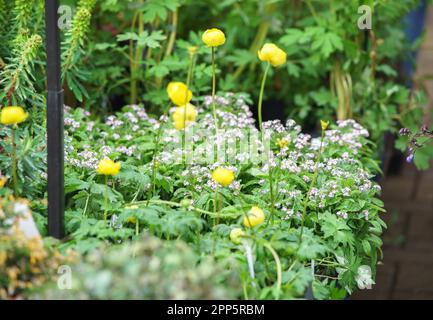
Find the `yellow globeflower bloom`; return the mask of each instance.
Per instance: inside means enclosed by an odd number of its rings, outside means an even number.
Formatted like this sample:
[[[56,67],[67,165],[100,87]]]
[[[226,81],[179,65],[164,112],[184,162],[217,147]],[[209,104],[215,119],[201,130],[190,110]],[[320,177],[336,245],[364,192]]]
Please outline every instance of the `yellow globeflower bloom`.
[[[183,130],[188,123],[185,122],[182,120],[177,119],[179,120],[174,120],[174,126],[176,130]]]
[[[189,102],[190,102],[192,98],[192,94],[191,90],[188,89],[187,85],[182,82],[170,82],[167,87],[167,93],[170,99],[175,105],[180,106],[184,105]]]
[[[189,103],[188,104],[181,106],[177,107],[174,113],[173,114],[173,118],[176,122],[176,120],[180,120],[184,121],[184,117],[187,122],[192,122],[196,120],[197,114],[196,107]]]
[[[235,228],[231,230],[230,234],[230,238],[233,243],[238,244],[241,242],[241,237],[244,236],[245,233],[244,232],[241,228]]]
[[[251,209],[244,218],[243,222],[245,226],[246,227],[250,228],[254,227],[263,223],[265,219],[265,215],[263,211],[258,207],[253,206]]]
[[[26,113],[22,107],[16,106],[9,106],[3,108],[0,113],[0,122],[5,125],[15,125],[24,122],[28,117],[28,113]]]
[[[220,30],[216,28],[212,28],[205,31],[202,36],[202,41],[209,47],[215,47],[220,46],[224,44],[226,39],[224,33]]]
[[[285,63],[287,58],[287,54],[281,49],[274,44],[272,43],[266,43],[258,52],[258,56],[261,61],[266,61],[270,62],[272,66],[276,67],[281,65]]]
[[[212,179],[219,184],[225,187],[231,184],[235,178],[234,173],[232,170],[225,168],[219,167],[213,171],[212,174]]]
[[[107,158],[100,161],[98,166],[97,171],[99,173],[107,176],[109,175],[113,176],[117,175],[120,171],[121,167],[121,165],[119,162],[115,162],[112,160]]]
[[[197,116],[197,112],[195,107],[191,104],[189,103],[185,105],[177,107],[175,112],[174,112],[172,116],[174,121],[174,125],[177,130],[181,130],[184,129],[185,125],[187,125],[190,123],[195,121]]]

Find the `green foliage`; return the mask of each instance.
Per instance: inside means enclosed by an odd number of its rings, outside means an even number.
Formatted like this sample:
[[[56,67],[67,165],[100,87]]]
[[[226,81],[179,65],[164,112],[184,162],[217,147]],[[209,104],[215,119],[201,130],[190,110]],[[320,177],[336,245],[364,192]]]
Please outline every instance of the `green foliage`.
[[[84,53],[83,48],[89,30],[91,17],[91,11],[95,1],[80,1],[77,11],[71,23],[71,28],[66,33],[65,40],[62,44],[62,79],[65,81],[69,88],[74,94],[78,101],[83,101],[83,97],[88,97],[87,89],[80,83],[87,79],[88,74],[89,73],[82,69],[81,60]]]
[[[59,290],[56,283],[34,295],[34,298],[45,299],[152,299],[229,299],[237,296],[239,289],[239,285],[231,276],[233,272],[224,270],[221,265],[210,259],[202,259],[184,243],[180,241],[166,242],[154,237],[146,235],[136,242],[120,246],[97,248],[84,261],[72,268],[74,281],[72,290]]]
[[[35,59],[42,44],[42,38],[38,35],[28,35],[28,33],[23,30],[22,31],[13,42],[13,47],[12,56],[6,61],[6,65],[0,72],[0,86],[1,90],[0,95],[0,101],[5,105],[10,105],[19,104],[28,100],[41,104],[43,97],[41,93],[36,90],[34,83],[36,80],[34,74],[34,67]]]

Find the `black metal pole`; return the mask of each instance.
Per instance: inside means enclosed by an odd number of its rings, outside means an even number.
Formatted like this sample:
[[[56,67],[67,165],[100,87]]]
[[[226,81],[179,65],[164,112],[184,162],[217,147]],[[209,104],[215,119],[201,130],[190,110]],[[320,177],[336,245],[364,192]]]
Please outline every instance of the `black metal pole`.
[[[64,131],[63,108],[63,93],[60,74],[61,70],[60,49],[60,43],[58,23],[58,10],[59,4],[58,0],[45,0],[46,43],[47,61],[47,145],[48,153],[47,157],[48,173],[48,234],[53,237],[61,239],[64,235]]]

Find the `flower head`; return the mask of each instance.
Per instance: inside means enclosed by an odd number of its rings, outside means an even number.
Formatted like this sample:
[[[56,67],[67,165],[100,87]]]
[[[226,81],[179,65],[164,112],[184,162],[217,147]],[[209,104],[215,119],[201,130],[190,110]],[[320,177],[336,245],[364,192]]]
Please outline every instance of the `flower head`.
[[[265,218],[265,214],[264,213],[259,207],[253,206],[244,218],[243,222],[245,226],[246,227],[250,228],[254,227],[263,223]]]
[[[0,122],[5,125],[16,125],[23,122],[28,118],[28,114],[26,113],[22,107],[16,106],[9,106],[3,108],[0,113]]]
[[[113,176],[117,175],[120,171],[122,165],[118,162],[114,162],[113,160],[107,158],[102,160],[101,160],[98,165],[97,172],[104,175],[109,176],[109,175]]]
[[[192,104],[188,103],[185,105],[177,107],[175,111],[172,116],[174,121],[175,128],[178,130],[184,129],[185,125],[195,121],[197,116],[197,112],[195,107]]]
[[[241,228],[235,228],[231,230],[230,234],[230,238],[233,243],[238,244],[241,242],[241,237],[244,236],[245,233],[244,232]]]
[[[281,139],[277,139],[276,141],[276,145],[278,145],[281,149],[287,147],[289,143],[289,141],[287,139],[283,138]]]
[[[266,43],[258,52],[258,56],[261,61],[266,61],[270,62],[272,66],[276,67],[281,65],[285,63],[287,58],[287,54],[281,49],[274,44],[272,43]]]
[[[196,46],[189,46],[187,49],[190,56],[194,56],[197,52],[198,51],[198,47]]]
[[[191,101],[192,97],[192,92],[188,89],[187,85],[182,82],[170,82],[167,87],[167,93],[170,99],[175,105],[180,106],[184,105]]]
[[[329,124],[329,121],[320,120],[322,130],[324,131],[328,128]]]
[[[232,183],[235,177],[233,171],[229,169],[221,167],[216,168],[212,173],[212,179],[216,182],[222,186],[226,187]]]
[[[226,39],[224,33],[220,30],[216,28],[212,28],[205,31],[202,36],[202,41],[209,47],[215,47],[220,46],[224,44]]]

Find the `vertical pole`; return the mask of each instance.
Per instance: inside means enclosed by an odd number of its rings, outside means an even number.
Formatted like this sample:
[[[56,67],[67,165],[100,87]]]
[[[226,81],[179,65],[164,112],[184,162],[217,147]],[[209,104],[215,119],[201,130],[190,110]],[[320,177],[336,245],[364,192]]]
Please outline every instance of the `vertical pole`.
[[[48,234],[53,237],[61,239],[64,235],[64,131],[63,108],[63,93],[60,74],[61,70],[60,53],[60,44],[58,22],[58,8],[59,4],[58,0],[45,0],[46,41],[47,63],[47,145],[48,153],[47,157],[48,173]]]

